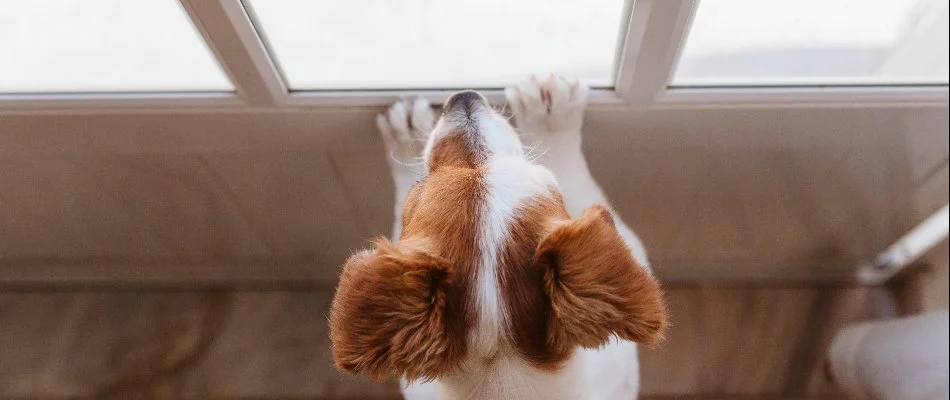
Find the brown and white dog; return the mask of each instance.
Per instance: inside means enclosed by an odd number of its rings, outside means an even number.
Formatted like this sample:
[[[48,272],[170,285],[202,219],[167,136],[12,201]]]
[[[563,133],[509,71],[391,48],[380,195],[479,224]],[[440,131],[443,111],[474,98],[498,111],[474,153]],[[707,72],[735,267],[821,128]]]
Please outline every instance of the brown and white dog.
[[[390,156],[389,160],[397,190],[393,240],[378,239],[372,249],[357,252],[346,261],[330,314],[330,334],[337,368],[375,378],[400,376],[407,399],[635,399],[639,385],[636,343],[652,345],[663,339],[667,318],[661,288],[651,274],[641,242],[608,205],[605,196],[593,178],[581,150],[581,128],[588,90],[577,82],[552,75],[544,80],[536,77],[505,91],[520,134],[478,92],[457,92],[446,101],[437,122],[427,101],[397,102],[377,121]],[[413,151],[413,141],[425,142],[420,163],[406,162],[420,153]],[[521,138],[525,138],[541,155],[528,154]]]

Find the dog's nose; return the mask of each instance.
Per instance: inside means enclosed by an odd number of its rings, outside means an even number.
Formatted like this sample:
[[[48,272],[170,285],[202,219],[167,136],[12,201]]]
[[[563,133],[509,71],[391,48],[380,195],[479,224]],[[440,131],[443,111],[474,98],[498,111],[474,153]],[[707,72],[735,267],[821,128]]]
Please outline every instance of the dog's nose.
[[[448,98],[443,107],[447,112],[458,111],[463,112],[466,114],[471,114],[476,107],[481,104],[487,104],[487,100],[482,95],[475,91],[469,90],[458,92]]]

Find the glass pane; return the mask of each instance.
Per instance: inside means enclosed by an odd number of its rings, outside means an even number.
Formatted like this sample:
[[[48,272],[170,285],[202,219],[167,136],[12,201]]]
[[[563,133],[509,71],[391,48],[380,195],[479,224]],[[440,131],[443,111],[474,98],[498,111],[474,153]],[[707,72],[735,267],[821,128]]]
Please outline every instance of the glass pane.
[[[290,87],[296,90],[345,89],[466,88],[497,87],[519,80],[532,73],[555,72],[575,76],[594,86],[612,86],[615,56],[624,7],[624,0],[551,1],[547,0],[465,0],[443,1],[417,0],[245,0],[253,14]]]
[[[699,5],[672,82],[673,86],[788,85],[881,85],[904,84],[948,84],[948,0],[704,0]]]
[[[130,92],[153,91],[229,91],[233,88],[179,3],[172,0],[0,0],[0,92],[13,93],[48,92]]]

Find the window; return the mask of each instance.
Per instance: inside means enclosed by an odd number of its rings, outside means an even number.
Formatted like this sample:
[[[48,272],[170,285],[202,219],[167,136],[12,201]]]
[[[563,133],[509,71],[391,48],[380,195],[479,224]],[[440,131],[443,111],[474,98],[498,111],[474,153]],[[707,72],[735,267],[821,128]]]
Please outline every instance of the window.
[[[592,104],[676,107],[776,104],[921,104],[946,106],[948,99],[949,0],[293,0],[0,0],[0,114],[25,110],[136,108],[191,109],[195,107],[245,109],[359,106],[382,106],[402,95],[421,95],[433,100],[443,98],[447,90],[482,89],[493,102],[503,100],[501,89],[530,75],[550,72],[578,78],[592,88]]]
[[[948,84],[948,1],[941,0],[704,0],[698,6],[683,50],[672,80],[673,86],[756,86]]]
[[[229,91],[233,88],[178,2],[173,0],[44,0],[40,1],[0,0],[0,93],[133,92],[156,91],[164,92]]]
[[[546,0],[468,0],[446,1],[409,0],[245,0],[246,4],[291,90],[474,88],[501,87],[537,72],[549,71],[576,76],[592,86],[612,87],[617,48],[626,16],[623,0],[554,1]]]

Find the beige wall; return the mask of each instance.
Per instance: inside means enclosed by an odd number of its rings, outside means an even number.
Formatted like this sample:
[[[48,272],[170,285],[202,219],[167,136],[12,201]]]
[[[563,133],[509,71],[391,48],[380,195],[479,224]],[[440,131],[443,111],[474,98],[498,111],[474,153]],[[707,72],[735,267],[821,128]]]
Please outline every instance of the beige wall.
[[[947,110],[932,110],[927,112],[910,113],[907,118],[907,124],[909,159],[915,185],[914,200],[917,221],[927,217],[948,202],[948,144]],[[920,306],[923,310],[948,309],[948,288],[950,281],[948,270],[948,243],[945,239],[941,244],[929,252],[922,260],[927,266],[918,278],[920,283]]]
[[[0,283],[139,282],[309,282],[324,285],[335,282],[339,265],[349,253],[392,227],[392,185],[372,117],[382,109],[352,107],[293,112],[160,112],[144,114],[0,115]],[[595,176],[623,217],[643,237],[659,276],[667,282],[725,281],[853,281],[854,267],[888,246],[919,221],[914,195],[947,157],[947,108],[637,109],[623,106],[593,105],[587,114],[584,144]],[[933,189],[946,201],[946,187]]]

